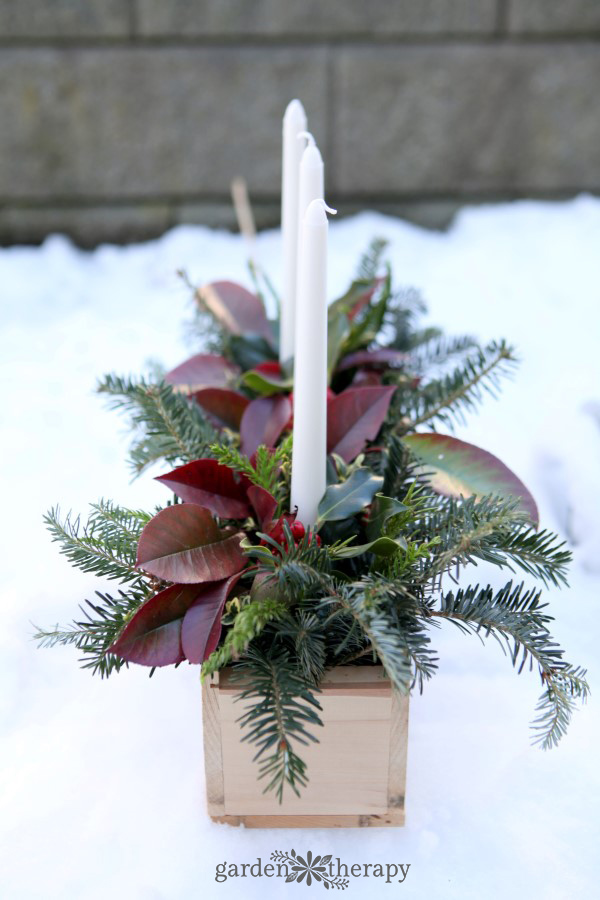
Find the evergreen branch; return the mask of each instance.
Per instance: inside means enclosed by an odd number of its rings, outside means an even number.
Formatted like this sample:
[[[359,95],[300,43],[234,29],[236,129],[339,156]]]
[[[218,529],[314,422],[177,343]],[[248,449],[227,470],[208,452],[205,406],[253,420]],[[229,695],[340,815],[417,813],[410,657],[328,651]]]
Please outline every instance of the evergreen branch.
[[[132,425],[137,435],[130,453],[131,464],[137,475],[153,463],[163,459],[171,463],[184,463],[209,455],[209,448],[216,438],[216,433],[204,416],[198,404],[164,382],[153,384],[141,379],[137,381],[108,374],[98,385],[98,392],[110,396],[110,407],[129,413]]]
[[[283,797],[283,790],[287,783],[299,797],[299,787],[305,787],[308,781],[305,764],[295,751],[292,742],[307,745],[309,741],[318,742],[313,734],[307,730],[311,726],[322,726],[317,710],[322,709],[313,694],[311,686],[304,681],[300,675],[295,661],[291,659],[287,650],[270,649],[266,654],[255,648],[251,648],[241,662],[236,665],[235,675],[249,684],[235,699],[239,701],[249,700],[254,701],[239,719],[242,728],[249,729],[242,739],[250,742],[258,748],[253,760],[260,760],[259,779],[269,779],[263,793],[274,790],[281,804]]]
[[[468,359],[451,373],[446,376],[409,391],[397,391],[393,401],[394,413],[400,417],[395,429],[398,433],[405,434],[414,430],[424,423],[437,420],[446,425],[451,425],[454,420],[464,422],[464,412],[473,410],[483,397],[484,393],[497,396],[501,376],[509,373],[516,360],[512,349],[503,341],[492,343]]]
[[[357,280],[373,281],[381,267],[383,254],[388,245],[388,241],[381,237],[376,237],[371,242],[366,252],[361,256],[358,267],[356,276]]]
[[[222,644],[214,651],[202,665],[202,679],[209,675],[226,666],[233,660],[237,660],[247,648],[252,640],[260,634],[268,623],[281,617],[288,611],[285,603],[275,597],[268,596],[250,602],[241,608],[236,617]]]
[[[80,607],[84,617],[78,621],[74,621],[70,627],[61,629],[58,625],[52,630],[38,629],[34,636],[40,647],[51,647],[57,645],[73,645],[83,654],[80,660],[82,667],[92,669],[92,674],[99,673],[102,678],[107,677],[113,672],[117,672],[127,663],[119,657],[107,651],[142,602],[146,599],[147,593],[138,588],[130,588],[125,592],[120,590],[117,598],[97,592],[100,602],[85,601],[86,607]]]
[[[530,526],[527,515],[520,506],[519,498],[490,496],[463,499],[445,498],[419,523],[419,534],[436,534],[440,542],[433,549],[431,561],[424,564],[421,581],[429,580],[455,567],[464,566],[478,559],[514,571],[511,562],[547,585],[566,584],[566,568],[571,559],[571,553],[554,533],[546,531],[538,532]]]
[[[254,464],[234,446],[228,445],[213,444],[210,448],[211,453],[218,462],[247,477],[252,483],[261,487],[268,491],[280,501],[284,493],[291,474],[291,435],[275,448],[269,448],[264,445],[258,446],[254,458]]]
[[[584,670],[575,669],[563,660],[563,651],[552,638],[547,626],[553,618],[543,611],[545,605],[540,603],[540,593],[533,590],[523,591],[523,583],[513,588],[511,581],[495,594],[491,586],[481,589],[477,586],[458,590],[456,594],[450,593],[442,597],[440,610],[429,609],[425,615],[443,618],[453,622],[463,631],[494,637],[509,656],[513,665],[520,673],[528,662],[530,669],[536,661],[546,688],[535,710],[540,714],[533,724],[536,733],[535,742],[546,748],[556,745],[565,732],[573,712],[576,699],[585,700],[589,692]]]
[[[140,533],[152,516],[143,512],[127,510],[105,501],[92,505],[93,511],[85,526],[81,525],[80,516],[73,520],[70,513],[61,521],[59,507],[53,508],[45,515],[44,520],[54,541],[60,543],[60,552],[66,556],[73,565],[87,573],[94,573],[112,580],[118,580],[123,583],[133,582],[139,584],[143,577],[136,567],[136,551]]]

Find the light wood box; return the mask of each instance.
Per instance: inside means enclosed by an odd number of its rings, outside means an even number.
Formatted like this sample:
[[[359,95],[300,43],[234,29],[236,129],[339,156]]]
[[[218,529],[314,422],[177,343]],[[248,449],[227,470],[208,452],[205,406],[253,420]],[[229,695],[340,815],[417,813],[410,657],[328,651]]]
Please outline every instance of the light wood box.
[[[251,760],[257,750],[247,742],[241,742],[243,733],[237,720],[243,713],[244,701],[233,702],[240,687],[230,683],[230,670],[225,669],[203,683],[203,728],[208,812],[214,822],[251,827],[349,827],[402,826],[405,819],[404,809],[408,728],[408,697],[398,697],[380,666],[348,666],[329,670],[317,697],[322,707],[323,728],[316,727],[315,734],[320,743],[301,747],[301,754],[307,765],[308,784],[299,798],[286,786],[281,805],[271,791],[263,795],[264,781],[257,781],[258,763]]]

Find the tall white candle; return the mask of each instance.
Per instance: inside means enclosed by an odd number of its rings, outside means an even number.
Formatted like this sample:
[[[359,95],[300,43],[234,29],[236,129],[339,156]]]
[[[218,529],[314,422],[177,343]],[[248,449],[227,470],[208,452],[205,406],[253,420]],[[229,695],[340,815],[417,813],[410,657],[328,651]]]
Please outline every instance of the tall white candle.
[[[326,489],[327,347],[327,300],[326,295],[328,223],[324,199],[315,199],[309,205],[303,220],[300,243],[294,375],[294,414],[291,492],[291,507],[298,509],[298,518],[307,528],[317,522],[318,504]]]
[[[324,195],[324,164],[320,153],[310,132],[302,132],[298,138],[304,137],[308,140],[308,144],[303,151],[301,158],[299,172],[298,207],[298,242],[300,242],[304,217],[310,203],[315,199],[322,199]],[[298,289],[298,277],[297,285],[296,296]]]
[[[281,210],[283,275],[280,317],[280,361],[285,362],[294,356],[294,348],[298,238],[298,199],[300,162],[305,143],[298,139],[298,135],[306,130],[307,124],[305,111],[300,101],[295,99],[288,104],[283,121],[282,206]]]

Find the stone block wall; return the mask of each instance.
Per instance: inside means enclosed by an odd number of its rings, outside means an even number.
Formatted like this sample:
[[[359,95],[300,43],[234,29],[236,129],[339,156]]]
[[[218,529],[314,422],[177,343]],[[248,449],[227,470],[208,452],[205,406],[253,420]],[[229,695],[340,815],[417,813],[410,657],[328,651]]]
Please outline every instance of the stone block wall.
[[[344,213],[368,207],[400,214],[429,225],[444,226],[459,204],[523,196],[555,198],[600,189],[600,0],[226,0],[0,0],[0,242],[37,242],[51,231],[63,231],[82,244],[148,238],[181,221],[234,226],[228,186],[233,175],[245,175],[259,225],[277,224],[279,212],[281,116],[288,100],[300,96],[326,161],[327,199]]]

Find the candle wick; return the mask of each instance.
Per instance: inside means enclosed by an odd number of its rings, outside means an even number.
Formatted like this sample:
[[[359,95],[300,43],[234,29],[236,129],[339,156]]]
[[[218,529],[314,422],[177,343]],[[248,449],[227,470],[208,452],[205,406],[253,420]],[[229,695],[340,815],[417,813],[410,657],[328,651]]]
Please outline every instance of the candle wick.
[[[337,215],[337,210],[332,208],[328,206],[324,199],[320,198],[318,201],[322,206],[325,211],[326,212],[332,215]]]
[[[310,146],[315,146],[316,144],[315,139],[311,132],[307,131],[302,131],[297,133],[297,139],[304,139],[308,140]]]

